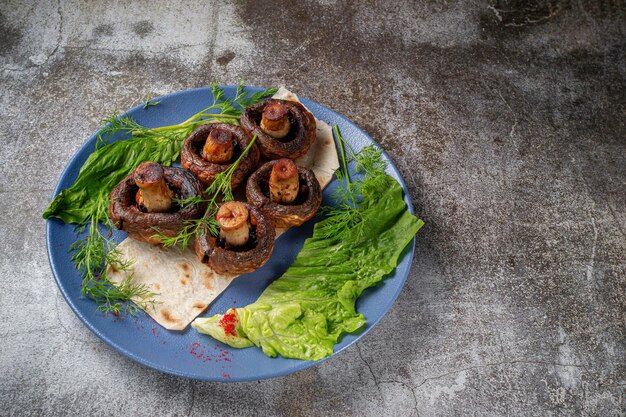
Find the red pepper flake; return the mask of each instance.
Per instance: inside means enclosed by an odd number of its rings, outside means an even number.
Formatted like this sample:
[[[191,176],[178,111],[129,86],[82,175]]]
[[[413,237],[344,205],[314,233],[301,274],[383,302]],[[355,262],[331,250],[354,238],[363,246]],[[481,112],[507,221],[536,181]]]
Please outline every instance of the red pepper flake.
[[[230,374],[222,373],[222,377],[225,378],[231,379],[229,378],[231,378]]]
[[[189,353],[204,362],[212,360],[208,353],[204,351],[204,346],[197,342],[194,342],[191,346]]]
[[[220,326],[223,328],[226,335],[235,337],[237,335],[235,330],[238,319],[234,313],[227,312],[227,313],[223,315],[219,322]]]
[[[230,352],[222,350],[218,345],[214,348],[210,345],[204,345],[198,342],[193,342],[190,346],[189,353],[195,357],[203,362],[212,361],[216,363],[224,360],[230,362],[232,361],[232,359],[223,357],[226,355],[233,355]],[[221,353],[216,352],[218,349]]]

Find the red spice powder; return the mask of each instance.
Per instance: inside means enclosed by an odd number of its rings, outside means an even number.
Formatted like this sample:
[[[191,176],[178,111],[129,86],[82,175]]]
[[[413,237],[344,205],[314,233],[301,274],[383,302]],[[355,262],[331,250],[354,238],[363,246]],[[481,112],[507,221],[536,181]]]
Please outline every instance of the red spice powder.
[[[238,322],[238,320],[235,314],[227,312],[227,313],[223,315],[219,322],[220,326],[224,329],[225,334],[231,336],[237,336],[235,329]]]
[[[193,342],[191,346],[189,353],[196,357],[198,359],[202,360],[203,362],[210,361],[211,359],[208,354],[209,353],[205,354],[204,346],[197,342]]]

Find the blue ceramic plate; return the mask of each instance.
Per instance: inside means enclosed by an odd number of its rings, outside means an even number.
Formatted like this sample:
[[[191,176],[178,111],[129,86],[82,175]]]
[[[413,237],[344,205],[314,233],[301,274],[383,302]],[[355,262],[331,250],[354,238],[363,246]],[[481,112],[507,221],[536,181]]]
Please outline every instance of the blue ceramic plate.
[[[96,312],[96,303],[80,296],[81,277],[73,267],[68,248],[77,237],[72,226],[55,219],[47,220],[47,240],[49,260],[59,288],[71,308],[87,327],[105,342],[127,357],[154,369],[184,377],[212,381],[246,381],[283,376],[313,366],[318,362],[266,357],[259,348],[233,349],[189,328],[182,332],[165,330],[143,312],[134,317],[117,317]],[[257,271],[237,278],[209,307],[205,314],[209,316],[224,312],[229,308],[243,306],[255,301],[270,282],[281,275],[293,261],[306,239],[312,234],[313,220],[298,228],[294,228],[277,240],[273,255],[269,262]],[[399,294],[408,275],[414,251],[414,240],[406,249],[395,272],[378,285],[365,291],[355,306],[367,318],[367,325],[357,334],[346,334],[335,347],[335,355],[363,337],[387,312]],[[174,93],[160,98],[160,104],[144,109],[142,105],[131,109],[127,114],[144,126],[154,127],[179,123],[212,103],[212,96],[208,87]],[[317,118],[333,125],[337,124],[346,140],[357,150],[374,142],[367,134],[344,117],[313,101],[302,99],[303,104],[309,108]],[[73,185],[80,168],[94,148],[96,139],[94,133],[72,159],[60,178],[54,194]],[[400,182],[405,191],[405,200],[411,213],[413,208],[406,194],[406,187],[397,169],[384,153],[384,157],[389,163],[388,173]],[[324,190],[324,204],[330,204],[330,195],[337,186],[336,180]],[[120,243],[126,236],[124,232],[115,232],[114,239]],[[224,87],[227,97],[232,98],[236,87]],[[124,140],[123,135],[112,140]],[[256,87],[247,91],[258,91]]]

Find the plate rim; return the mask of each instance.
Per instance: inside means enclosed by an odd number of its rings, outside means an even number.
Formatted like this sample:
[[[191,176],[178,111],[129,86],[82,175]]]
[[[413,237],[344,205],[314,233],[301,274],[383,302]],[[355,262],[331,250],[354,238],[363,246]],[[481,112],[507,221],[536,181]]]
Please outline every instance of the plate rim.
[[[401,277],[401,284],[395,292],[388,298],[384,308],[384,313],[377,318],[367,321],[366,326],[355,339],[333,352],[332,356],[315,361],[309,360],[302,360],[302,366],[295,369],[289,369],[254,377],[246,376],[242,377],[222,378],[210,375],[202,376],[191,375],[146,359],[126,349],[110,339],[84,315],[67,292],[59,277],[60,273],[53,259],[51,233],[52,222],[61,222],[61,220],[53,217],[46,219],[46,240],[48,260],[57,286],[72,311],[88,329],[107,345],[124,356],[149,368],[187,379],[214,382],[241,382],[254,381],[281,377],[310,368],[335,357],[349,347],[358,342],[369,333],[392,308],[405,285],[410,273],[415,253],[416,237],[415,235],[406,247],[410,250],[403,256],[408,257],[408,267],[406,275]],[[299,99],[311,102],[355,128],[358,132],[371,141],[382,153],[388,162],[388,167],[396,173],[396,179],[403,189],[403,197],[409,213],[415,215],[408,188],[399,170],[387,152],[366,132],[358,125],[340,113],[331,109],[324,105],[296,94]],[[51,202],[63,189],[60,181],[68,175],[70,168],[102,129],[101,125],[95,132],[90,135],[74,153],[59,176],[50,199]],[[211,87],[199,87],[179,91],[153,98],[153,100],[207,90]],[[119,114],[120,118],[131,112],[143,109],[143,102]],[[245,90],[253,92],[262,90],[263,87],[244,85]],[[236,85],[218,85],[219,88],[236,88]],[[342,334],[343,338],[348,334]]]

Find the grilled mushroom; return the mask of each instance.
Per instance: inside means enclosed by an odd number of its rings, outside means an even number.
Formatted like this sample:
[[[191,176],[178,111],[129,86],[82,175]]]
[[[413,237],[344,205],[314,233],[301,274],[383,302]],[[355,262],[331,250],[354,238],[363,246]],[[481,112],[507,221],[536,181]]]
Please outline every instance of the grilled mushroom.
[[[306,168],[297,166],[290,160],[282,159],[268,162],[262,166],[249,177],[246,187],[246,195],[249,203],[260,209],[265,215],[271,218],[276,228],[287,228],[293,226],[298,226],[313,217],[321,205],[322,195],[320,184],[312,171]],[[294,185],[296,178],[298,186],[294,191]]]
[[[213,183],[216,176],[230,167],[248,145],[251,139],[241,127],[225,123],[210,123],[199,127],[184,141],[181,152],[181,163],[184,169],[191,171],[207,186]],[[244,183],[247,177],[258,165],[260,158],[259,148],[254,144],[240,162],[232,177],[232,188],[236,189]]]
[[[151,243],[160,243],[158,232],[166,236],[175,236],[183,226],[185,221],[201,217],[206,207],[204,203],[179,208],[173,201],[174,197],[183,199],[202,194],[203,185],[190,173],[177,168],[169,167],[163,167],[154,162],[143,162],[114,188],[110,195],[110,216],[115,226],[119,229],[125,231],[134,239]]]
[[[241,274],[251,272],[265,264],[270,257],[274,248],[275,231],[271,221],[258,209],[248,204],[240,202],[227,202],[222,205],[215,216],[220,226],[220,237],[216,238],[207,233],[197,238],[195,242],[195,252],[201,262],[206,263],[215,271],[221,274]]]
[[[316,124],[314,116],[299,103],[293,101],[274,99],[268,99],[248,107],[244,111],[241,118],[241,126],[250,136],[257,135],[257,141],[262,155],[268,159],[288,158],[294,159],[306,154],[316,137]]]

